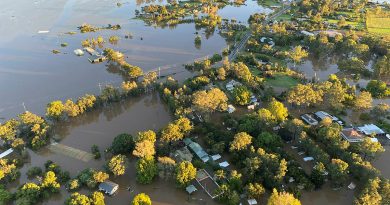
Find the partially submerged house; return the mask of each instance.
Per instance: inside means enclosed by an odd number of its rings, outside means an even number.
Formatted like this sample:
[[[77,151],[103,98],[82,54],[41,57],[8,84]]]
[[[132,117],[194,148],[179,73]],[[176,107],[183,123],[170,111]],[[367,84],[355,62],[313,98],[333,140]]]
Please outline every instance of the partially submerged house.
[[[109,195],[112,195],[118,190],[119,186],[119,185],[111,181],[107,181],[109,180],[105,181],[99,184],[99,191],[101,191]]]
[[[229,114],[230,114],[234,112],[235,112],[236,108],[232,105],[228,105],[228,106],[227,110]]]
[[[320,121],[321,121],[326,118],[330,118],[332,121],[337,123],[342,126],[343,126],[343,122],[336,117],[329,114],[329,113],[322,111],[318,111],[314,113],[314,116]]]
[[[187,145],[192,152],[200,159],[204,162],[206,162],[210,160],[210,157],[203,149],[198,143],[194,142],[191,140],[187,138],[185,138],[189,140],[187,140],[183,141],[187,144],[188,142],[188,145]]]
[[[0,159],[4,158],[13,152],[15,150],[12,148],[9,149],[0,154]]]

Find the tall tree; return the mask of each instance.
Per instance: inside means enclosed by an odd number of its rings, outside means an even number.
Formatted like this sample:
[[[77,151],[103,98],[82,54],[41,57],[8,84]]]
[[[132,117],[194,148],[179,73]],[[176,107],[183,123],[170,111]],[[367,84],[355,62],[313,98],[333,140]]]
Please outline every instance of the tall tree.
[[[111,159],[108,163],[108,168],[115,176],[119,176],[124,174],[125,172],[126,167],[125,166],[125,161],[126,157],[123,155],[119,154],[111,158]]]
[[[141,194],[136,195],[133,200],[132,203],[132,205],[152,205],[152,202],[149,196],[144,193],[139,193]]]
[[[281,122],[285,121],[288,115],[288,109],[280,102],[275,99],[272,99],[270,103],[268,104],[267,108],[277,120],[277,121]]]
[[[192,164],[192,163],[188,161],[184,161],[179,164],[178,165],[176,169],[176,181],[178,185],[182,187],[186,187],[196,176],[196,169]]]
[[[373,101],[372,97],[370,93],[365,91],[362,91],[356,98],[354,104],[354,108],[357,110],[366,110],[371,108],[372,107],[372,103]]]
[[[247,148],[252,142],[252,137],[248,134],[245,132],[239,132],[241,133],[237,133],[234,137],[234,139],[230,144],[230,151],[239,151]]]
[[[205,90],[195,92],[193,95],[193,103],[196,109],[202,112],[207,113],[211,113],[217,111],[225,111],[227,108],[227,103],[228,99],[225,93],[219,89],[218,88],[214,88],[209,91],[203,91]]]

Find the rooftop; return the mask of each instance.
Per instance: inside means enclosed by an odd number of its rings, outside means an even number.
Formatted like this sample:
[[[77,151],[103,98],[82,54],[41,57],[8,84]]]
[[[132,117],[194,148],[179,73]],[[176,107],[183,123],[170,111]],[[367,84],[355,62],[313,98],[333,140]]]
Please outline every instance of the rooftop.
[[[344,128],[341,132],[341,136],[346,140],[349,142],[359,142],[363,141],[364,137],[364,135],[359,132],[354,128]]]
[[[370,135],[374,134],[376,135],[380,135],[387,134],[384,131],[375,125],[373,124],[365,124],[365,125],[358,127],[357,130],[365,134],[366,135]]]

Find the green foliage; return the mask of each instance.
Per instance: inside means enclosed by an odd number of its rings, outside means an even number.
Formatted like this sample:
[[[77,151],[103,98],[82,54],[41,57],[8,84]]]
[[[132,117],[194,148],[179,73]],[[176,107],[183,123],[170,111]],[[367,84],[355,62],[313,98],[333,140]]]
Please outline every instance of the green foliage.
[[[272,99],[270,103],[268,104],[267,108],[272,114],[276,119],[277,121],[282,122],[286,120],[288,115],[288,109],[280,102],[275,99]]]
[[[10,202],[12,198],[12,194],[6,190],[4,186],[2,185],[0,185],[0,205],[5,205],[9,203],[7,202]]]
[[[233,91],[234,102],[237,104],[242,105],[246,105],[250,103],[251,97],[251,93],[249,89],[247,87],[243,86],[238,86],[234,88]]]
[[[64,106],[61,101],[53,101],[47,105],[46,115],[51,118],[55,119],[59,119],[61,117],[64,110]]]
[[[133,137],[129,134],[123,133],[115,137],[112,143],[111,148],[113,154],[128,154],[132,152],[134,148],[135,145]]]
[[[87,196],[76,192],[74,193],[70,196],[71,197],[67,199],[65,203],[67,205],[91,205],[91,199]]]
[[[31,167],[31,169],[30,167],[26,173],[26,175],[30,178],[32,178],[36,176],[41,176],[43,171],[42,170],[40,167]]]
[[[230,151],[239,151],[247,148],[252,142],[252,136],[251,136],[245,132],[239,132],[241,133],[237,133],[234,137],[234,139],[230,144]]]
[[[124,155],[119,154],[111,158],[111,159],[107,164],[107,166],[110,172],[116,176],[124,175],[126,167],[125,164],[126,156]]]
[[[137,161],[136,167],[137,175],[136,173],[137,178],[137,182],[141,183],[142,184],[150,184],[154,178],[157,174],[158,170],[157,171],[157,166],[154,158],[152,157],[144,157],[146,158],[142,158]]]
[[[267,205],[301,205],[300,201],[293,196],[292,194],[285,192],[279,192],[275,189],[273,189],[273,192],[268,200]]]
[[[387,86],[385,82],[378,80],[371,80],[367,85],[366,90],[371,93],[371,95],[375,98],[382,98],[386,97],[390,95],[390,90]]]

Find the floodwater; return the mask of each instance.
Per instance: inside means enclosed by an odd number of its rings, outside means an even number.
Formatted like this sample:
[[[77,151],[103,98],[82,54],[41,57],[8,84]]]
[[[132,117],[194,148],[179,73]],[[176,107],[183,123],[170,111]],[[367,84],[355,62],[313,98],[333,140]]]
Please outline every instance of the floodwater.
[[[122,133],[126,133],[135,134],[140,131],[151,129],[157,131],[170,122],[171,117],[167,107],[162,103],[158,94],[154,93],[149,95],[118,103],[114,103],[112,106],[96,110],[81,116],[73,121],[67,123],[63,123],[55,132],[59,135],[55,137],[62,144],[88,152],[93,144],[97,144],[102,152],[109,147],[115,136]],[[190,203],[187,201],[188,197],[185,191],[176,188],[174,182],[159,179],[155,181],[150,185],[140,185],[136,183],[135,168],[135,158],[130,155],[126,175],[109,179],[121,185],[116,195],[111,197],[106,196],[106,204],[129,204],[134,196],[139,193],[145,192],[150,196],[154,204],[162,205],[169,204],[201,204],[206,201],[209,204],[216,204],[207,195],[200,191],[191,196],[193,198]],[[25,173],[31,166],[38,166],[42,167],[47,160],[51,160],[57,163],[65,170],[69,171],[73,178],[82,170],[89,167],[103,170],[104,160],[93,160],[86,162],[69,157],[62,154],[54,153],[47,149],[44,149],[37,153],[29,151],[30,161],[21,169],[22,175],[19,181],[22,182],[29,181],[26,177]],[[63,188],[61,192],[42,204],[61,204],[70,194]],[[131,193],[125,189],[130,186],[135,191]],[[89,194],[89,190],[82,190],[79,192]],[[19,183],[14,183],[15,188]]]
[[[43,114],[45,106],[48,102],[58,99],[75,98],[86,93],[98,94],[99,84],[116,83],[122,81],[119,75],[107,72],[106,64],[90,64],[87,59],[88,56],[78,57],[73,54],[73,50],[81,47],[81,41],[87,38],[96,37],[100,35],[106,38],[115,34],[121,38],[118,45],[105,44],[106,47],[112,47],[124,53],[129,63],[139,66],[146,71],[162,67],[177,67],[194,59],[207,56],[220,51],[226,46],[224,39],[216,34],[207,39],[202,33],[202,44],[200,50],[194,47],[195,29],[193,24],[178,25],[173,29],[148,27],[144,25],[143,21],[133,19],[135,10],[140,8],[136,1],[124,2],[120,8],[112,0],[60,0],[56,1],[42,0],[23,0],[19,1],[1,0],[0,5],[0,15],[1,19],[0,30],[1,35],[0,44],[0,117],[8,119],[24,111],[23,102],[27,109],[38,114]],[[119,30],[104,30],[94,33],[88,33],[80,34],[76,28],[85,22],[97,26],[106,26],[110,24],[120,24],[123,28]],[[133,39],[124,38],[129,32],[133,35]],[[77,31],[75,35],[63,34],[70,31]],[[61,54],[51,54],[54,49],[61,51]],[[62,48],[60,43],[68,43],[68,47]],[[49,33],[38,34],[38,31],[45,31],[46,29]]]

